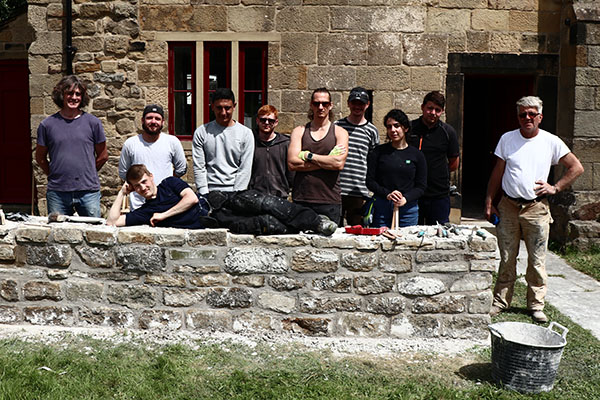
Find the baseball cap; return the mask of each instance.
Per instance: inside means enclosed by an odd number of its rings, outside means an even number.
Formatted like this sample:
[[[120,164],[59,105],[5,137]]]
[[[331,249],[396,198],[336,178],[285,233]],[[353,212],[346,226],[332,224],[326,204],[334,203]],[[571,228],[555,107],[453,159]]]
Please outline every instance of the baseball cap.
[[[348,101],[359,100],[365,104],[369,102],[369,95],[367,91],[367,90],[362,87],[356,87],[351,90],[351,91],[348,98]]]
[[[158,105],[154,104],[151,105],[147,105],[144,109],[143,113],[143,117],[145,117],[146,114],[151,113],[159,113],[164,120],[164,111],[162,107]]]

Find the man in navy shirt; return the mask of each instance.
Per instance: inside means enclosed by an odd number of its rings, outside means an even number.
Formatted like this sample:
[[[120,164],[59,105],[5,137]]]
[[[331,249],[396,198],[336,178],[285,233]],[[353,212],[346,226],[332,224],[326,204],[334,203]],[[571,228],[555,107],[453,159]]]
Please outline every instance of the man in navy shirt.
[[[142,163],[130,167],[126,176],[126,181],[119,192],[109,212],[107,224],[117,226],[148,225],[162,227],[169,227],[191,229],[200,229],[204,228],[201,221],[203,216],[207,216],[207,209],[203,207],[204,202],[200,202],[197,196],[187,183],[176,177],[168,177],[157,186],[152,175]],[[134,191],[144,198],[146,201],[140,208],[121,216],[121,205],[125,196]]]

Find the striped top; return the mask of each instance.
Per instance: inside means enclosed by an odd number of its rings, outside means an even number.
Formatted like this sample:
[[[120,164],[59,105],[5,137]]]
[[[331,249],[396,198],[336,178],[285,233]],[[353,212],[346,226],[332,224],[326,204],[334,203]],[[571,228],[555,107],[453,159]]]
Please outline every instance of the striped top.
[[[340,183],[342,195],[346,195],[360,197],[369,197],[369,192],[365,184],[367,169],[367,154],[380,143],[378,129],[370,122],[360,125],[355,125],[348,121],[346,117],[335,122],[335,124],[347,130],[349,134],[348,156],[346,160],[345,165],[340,175]]]

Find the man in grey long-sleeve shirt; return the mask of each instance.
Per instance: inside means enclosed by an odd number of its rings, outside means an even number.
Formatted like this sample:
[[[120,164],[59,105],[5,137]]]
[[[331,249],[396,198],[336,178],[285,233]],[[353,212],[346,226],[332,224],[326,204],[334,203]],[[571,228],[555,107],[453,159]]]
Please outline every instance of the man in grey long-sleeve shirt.
[[[194,133],[192,151],[194,176],[197,192],[204,195],[213,190],[223,191],[237,191],[246,190],[251,176],[254,151],[254,138],[251,130],[233,119],[233,114],[236,106],[234,93],[229,89],[217,88],[212,97],[211,108],[215,115],[215,120],[198,127]]]

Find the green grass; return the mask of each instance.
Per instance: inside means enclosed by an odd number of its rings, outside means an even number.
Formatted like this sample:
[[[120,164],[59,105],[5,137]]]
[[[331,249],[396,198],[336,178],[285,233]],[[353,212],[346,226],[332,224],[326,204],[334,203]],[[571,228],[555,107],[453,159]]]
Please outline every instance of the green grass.
[[[597,280],[600,281],[600,246],[593,246],[590,250],[584,251],[579,251],[573,248],[568,248],[562,251],[556,251],[560,256],[566,260],[569,265]]]
[[[49,345],[12,340],[0,341],[0,399],[245,399],[383,399],[387,400],[406,399],[600,399],[600,342],[549,305],[546,310],[551,319],[570,328],[555,387],[551,392],[533,396],[522,395],[499,388],[490,381],[490,348],[474,350],[465,355],[451,357],[432,354],[400,354],[395,357],[381,358],[365,355],[339,358],[326,351],[314,351],[296,346],[268,346],[264,344],[254,348],[230,342],[217,345],[202,344],[193,348],[175,344],[167,346],[146,346],[129,343],[118,344],[77,336],[68,337],[56,344]],[[512,310],[494,318],[494,322],[509,320],[531,322],[524,310],[524,287],[518,284]]]

